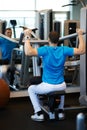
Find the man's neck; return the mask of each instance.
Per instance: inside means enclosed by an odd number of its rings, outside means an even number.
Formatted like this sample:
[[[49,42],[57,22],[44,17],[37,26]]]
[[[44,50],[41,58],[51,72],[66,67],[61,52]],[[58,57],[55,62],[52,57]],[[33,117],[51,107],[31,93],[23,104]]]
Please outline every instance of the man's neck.
[[[56,47],[57,45],[58,44],[50,43],[49,46],[51,46]]]

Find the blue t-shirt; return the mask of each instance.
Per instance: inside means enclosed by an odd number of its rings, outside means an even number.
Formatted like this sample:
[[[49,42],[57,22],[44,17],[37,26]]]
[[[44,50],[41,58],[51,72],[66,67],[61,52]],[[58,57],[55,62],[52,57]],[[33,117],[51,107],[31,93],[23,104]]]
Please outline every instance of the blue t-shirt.
[[[13,49],[19,46],[18,45],[18,44],[7,39],[0,37],[0,47],[2,55],[2,59],[5,60],[10,60],[11,58],[11,54]]]
[[[58,84],[64,82],[64,67],[65,61],[67,56],[73,56],[74,54],[74,49],[67,46],[62,46],[58,47],[57,45],[57,47],[49,46],[43,46],[37,49],[38,52],[38,56],[42,57],[42,62],[43,70],[42,81],[50,84]]]

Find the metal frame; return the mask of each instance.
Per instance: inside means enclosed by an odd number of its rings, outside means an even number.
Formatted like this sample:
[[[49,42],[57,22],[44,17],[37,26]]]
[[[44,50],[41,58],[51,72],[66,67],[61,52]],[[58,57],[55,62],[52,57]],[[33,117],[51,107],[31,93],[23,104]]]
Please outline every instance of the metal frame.
[[[80,94],[79,101],[82,105],[86,105],[87,107],[87,79],[86,81],[87,73],[87,52],[86,50],[86,54],[80,56]],[[87,7],[85,7],[81,9],[80,26],[86,33],[87,31]],[[84,38],[86,44],[87,42],[87,35],[84,35]],[[86,45],[86,49],[87,51],[87,47]]]

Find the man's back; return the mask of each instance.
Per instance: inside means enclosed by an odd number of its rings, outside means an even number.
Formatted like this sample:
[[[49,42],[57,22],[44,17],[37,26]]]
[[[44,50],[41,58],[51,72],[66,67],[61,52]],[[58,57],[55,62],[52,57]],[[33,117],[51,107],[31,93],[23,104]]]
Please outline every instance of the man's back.
[[[67,56],[72,56],[73,54],[73,49],[68,47],[54,46],[46,46],[38,48],[38,55],[42,57],[43,65],[42,64],[43,68],[43,82],[46,82],[52,84],[58,84],[63,82],[64,80],[64,75],[63,77],[64,73],[63,75],[64,71],[64,67],[65,61]]]

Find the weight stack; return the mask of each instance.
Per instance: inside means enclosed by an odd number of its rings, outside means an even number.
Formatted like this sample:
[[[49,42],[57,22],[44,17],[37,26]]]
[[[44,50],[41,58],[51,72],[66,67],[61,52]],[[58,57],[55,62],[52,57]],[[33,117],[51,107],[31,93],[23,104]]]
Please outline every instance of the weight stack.
[[[76,20],[65,20],[64,23],[64,36],[71,34],[76,33],[76,28],[80,28],[80,21]],[[71,43],[74,48],[76,42],[76,38],[72,38],[70,39],[72,43]],[[68,45],[70,44],[68,40],[65,40],[64,43],[64,45],[70,46]]]

